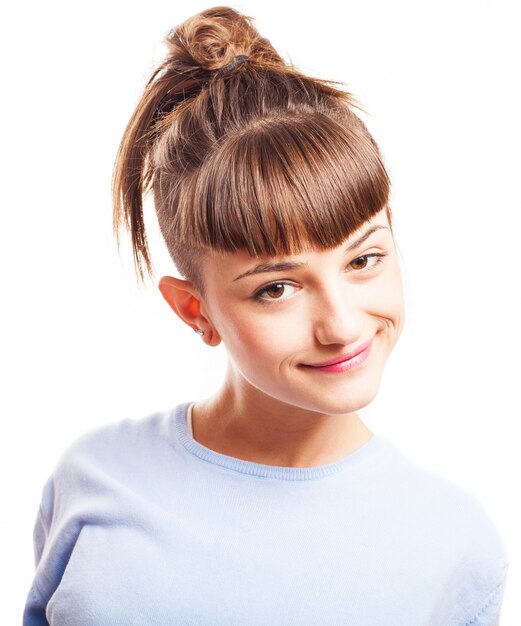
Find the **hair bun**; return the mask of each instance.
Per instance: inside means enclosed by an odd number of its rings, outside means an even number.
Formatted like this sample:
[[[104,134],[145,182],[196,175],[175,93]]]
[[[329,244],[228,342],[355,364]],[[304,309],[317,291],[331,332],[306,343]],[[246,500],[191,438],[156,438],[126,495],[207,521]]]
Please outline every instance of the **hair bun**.
[[[253,19],[229,7],[221,6],[208,9],[193,16],[170,31],[166,39],[169,49],[169,63],[179,71],[193,71],[198,68],[208,71],[221,70],[231,65],[240,57],[246,57],[266,65],[282,67],[284,62],[267,39],[262,38],[252,23]]]

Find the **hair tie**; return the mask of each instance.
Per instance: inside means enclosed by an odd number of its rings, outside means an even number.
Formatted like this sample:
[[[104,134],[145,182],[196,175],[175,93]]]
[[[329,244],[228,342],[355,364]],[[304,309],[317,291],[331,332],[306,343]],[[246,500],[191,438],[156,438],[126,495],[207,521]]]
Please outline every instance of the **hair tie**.
[[[216,72],[216,76],[221,77],[234,69],[243,63],[249,58],[245,55],[238,55],[231,63],[221,68]]]

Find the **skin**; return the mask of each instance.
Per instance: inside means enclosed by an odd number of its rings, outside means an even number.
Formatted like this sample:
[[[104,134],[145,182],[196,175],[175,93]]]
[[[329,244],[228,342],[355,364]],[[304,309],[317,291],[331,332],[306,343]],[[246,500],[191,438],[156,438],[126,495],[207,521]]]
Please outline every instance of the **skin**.
[[[395,244],[386,213],[383,209],[338,247],[326,251],[312,250],[289,257],[250,257],[247,252],[213,254],[205,260],[204,273],[207,294],[204,300],[189,281],[167,276],[161,278],[158,286],[164,298],[185,324],[205,331],[201,339],[210,347],[223,342],[230,357],[224,385],[216,395],[194,405],[192,414],[194,438],[201,444],[217,452],[253,462],[291,467],[310,467],[334,462],[355,451],[373,436],[356,412],[371,402],[377,392],[385,363],[401,332],[404,317],[402,284]],[[362,364],[347,372],[332,373],[308,366],[351,352],[368,341],[372,341],[369,356]],[[236,279],[241,274],[262,263],[283,261],[305,262],[298,268],[260,273]],[[374,226],[381,227],[351,251],[345,249]],[[270,284],[270,289],[261,294],[262,301],[255,300],[254,294]]]

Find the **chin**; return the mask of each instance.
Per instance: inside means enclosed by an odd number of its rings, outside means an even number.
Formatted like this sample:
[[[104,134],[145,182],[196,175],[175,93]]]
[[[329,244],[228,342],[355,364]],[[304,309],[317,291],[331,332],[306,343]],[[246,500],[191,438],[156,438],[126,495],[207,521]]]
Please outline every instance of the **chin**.
[[[353,413],[358,411],[369,405],[373,400],[376,394],[371,394],[373,395],[368,395],[361,398],[352,399],[344,402],[336,404],[329,409],[326,413],[333,415],[339,415]]]
[[[379,388],[379,381],[375,384],[369,385],[365,388],[360,388],[340,394],[337,394],[335,398],[329,397],[325,403],[323,412],[333,415],[338,415],[352,413],[364,408],[372,402],[376,396]]]

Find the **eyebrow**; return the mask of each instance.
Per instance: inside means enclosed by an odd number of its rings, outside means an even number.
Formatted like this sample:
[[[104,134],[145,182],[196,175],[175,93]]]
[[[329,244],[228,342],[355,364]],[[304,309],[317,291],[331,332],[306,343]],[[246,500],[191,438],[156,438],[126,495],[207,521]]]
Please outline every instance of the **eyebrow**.
[[[284,261],[276,263],[263,263],[255,266],[233,279],[235,281],[245,277],[261,273],[284,271],[295,269],[307,265],[307,262],[297,262]],[[347,246],[345,252],[351,251],[359,247],[363,243],[375,232],[382,229],[390,230],[387,226],[379,225],[374,225],[366,230],[362,235]]]

